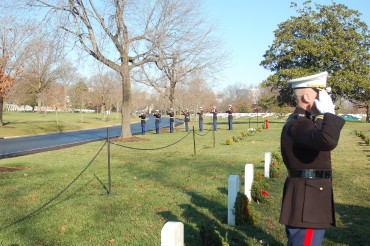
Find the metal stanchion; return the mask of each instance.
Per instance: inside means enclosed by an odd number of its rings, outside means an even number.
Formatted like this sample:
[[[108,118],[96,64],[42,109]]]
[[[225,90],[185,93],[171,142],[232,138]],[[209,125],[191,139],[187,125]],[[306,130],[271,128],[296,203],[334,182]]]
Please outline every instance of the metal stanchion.
[[[194,156],[196,156],[196,149],[195,136],[195,130],[193,125],[193,136],[194,150]]]
[[[102,196],[108,196],[115,195],[111,193],[111,170],[110,153],[110,131],[108,127],[107,129],[107,146],[108,158],[107,162],[108,160],[108,185],[107,194],[102,194]],[[100,180],[99,182],[101,182]]]
[[[213,146],[215,149],[215,132],[213,128]]]
[[[108,196],[111,192],[111,173],[110,156],[110,132],[108,127],[107,130],[107,136],[108,148],[107,146],[108,150]]]

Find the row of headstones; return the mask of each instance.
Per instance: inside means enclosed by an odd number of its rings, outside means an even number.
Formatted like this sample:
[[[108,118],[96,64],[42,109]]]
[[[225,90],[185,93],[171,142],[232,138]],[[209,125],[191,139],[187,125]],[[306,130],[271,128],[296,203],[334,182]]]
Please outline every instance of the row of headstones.
[[[184,246],[184,224],[181,222],[168,221],[170,222],[166,222],[161,231],[161,246]],[[230,175],[228,181],[228,225],[235,226],[235,215],[233,212],[236,199],[238,192],[240,192],[240,180],[239,175]],[[254,169],[253,164],[245,164],[245,194],[250,201],[252,199],[251,194],[252,185],[254,178]],[[265,155],[264,172],[264,176],[269,179],[271,160],[271,152],[266,152]]]

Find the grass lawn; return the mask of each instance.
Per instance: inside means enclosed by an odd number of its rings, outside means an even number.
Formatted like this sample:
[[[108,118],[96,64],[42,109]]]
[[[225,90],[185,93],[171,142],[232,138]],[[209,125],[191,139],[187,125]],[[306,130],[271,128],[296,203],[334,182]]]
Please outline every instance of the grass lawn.
[[[108,116],[106,121],[101,120],[103,115],[95,113],[82,113],[84,114],[76,113],[60,112],[56,115],[53,111],[46,114],[34,112],[14,112],[4,111],[3,116],[4,126],[0,127],[0,138],[15,136],[20,136],[33,135],[45,133],[52,133],[86,129],[97,128],[121,124],[121,116],[114,113]],[[133,118],[132,121],[138,121],[139,119]]]
[[[204,136],[195,135],[196,143],[196,155],[194,156],[193,133],[190,134],[178,143],[167,148],[155,150],[138,150],[125,148],[118,145],[147,149],[157,148],[176,142],[187,134],[182,126],[176,127],[175,133],[171,134],[165,129],[158,135],[149,132],[144,136],[137,136],[142,141],[132,142],[117,142],[110,145],[111,163],[112,196],[104,196],[108,184],[107,165],[108,148],[106,144],[94,160],[94,157],[105,143],[100,141],[71,148],[0,160],[0,167],[11,167],[28,168],[18,171],[0,173],[0,245],[160,245],[160,234],[165,221],[182,221],[185,226],[185,245],[202,245],[198,227],[206,222],[212,223],[222,236],[227,238],[230,245],[259,245],[263,242],[273,245],[286,245],[284,226],[278,223],[284,178],[284,174],[268,180],[270,186],[268,202],[259,204],[252,202],[250,206],[255,220],[255,226],[240,226],[232,227],[227,225],[227,185],[229,175],[241,175],[241,191],[244,191],[244,166],[248,163],[255,164],[255,172],[263,174],[264,153],[279,151],[280,132],[284,121],[270,118],[269,128],[231,145],[226,145],[226,139],[238,136],[249,127],[249,122],[244,119],[234,120],[234,131],[227,130],[227,121],[219,120],[219,130],[215,134],[215,148],[212,132],[206,132],[211,126],[210,120],[206,120]],[[334,173],[334,190],[338,226],[327,231],[323,245],[370,245],[368,224],[370,224],[369,181],[370,147],[354,134],[353,130],[370,131],[370,124],[356,121],[345,124],[338,147],[332,153]],[[86,170],[68,189],[49,204],[30,217],[17,223],[12,223],[31,213],[57,195],[77,177],[87,165]]]

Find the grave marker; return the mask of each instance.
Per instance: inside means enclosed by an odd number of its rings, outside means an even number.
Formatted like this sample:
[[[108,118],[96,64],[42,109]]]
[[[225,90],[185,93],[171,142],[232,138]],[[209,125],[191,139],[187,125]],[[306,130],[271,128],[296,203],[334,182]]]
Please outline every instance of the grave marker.
[[[264,172],[264,176],[267,178],[271,177],[270,176],[270,172],[271,156],[271,152],[265,152],[265,159]]]
[[[230,175],[228,181],[228,225],[233,226],[235,226],[235,215],[233,212],[236,200],[237,194],[240,190],[240,179],[238,175]]]
[[[161,231],[161,246],[184,246],[184,224],[181,222],[177,222],[169,221],[164,225]]]
[[[249,201],[253,201],[252,200],[251,194],[252,184],[254,180],[254,169],[253,164],[246,164],[245,167],[245,192],[244,192],[247,197]]]

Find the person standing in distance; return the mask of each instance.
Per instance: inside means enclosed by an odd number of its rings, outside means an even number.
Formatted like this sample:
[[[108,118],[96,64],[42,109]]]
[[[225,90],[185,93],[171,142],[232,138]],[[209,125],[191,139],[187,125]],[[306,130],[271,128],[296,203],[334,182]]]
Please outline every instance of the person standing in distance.
[[[142,135],[145,135],[146,129],[145,130],[146,122],[146,116],[145,112],[143,112],[139,114],[139,119],[140,117],[141,121]]]
[[[203,112],[202,107],[199,107],[199,111],[197,113],[199,116],[199,131],[203,131]]]
[[[184,120],[186,132],[189,132],[189,124],[188,126],[190,119],[190,114],[188,110],[188,109],[187,107],[183,113],[184,116]]]
[[[155,124],[156,134],[159,134],[159,127],[161,119],[161,113],[160,115],[159,110],[155,110],[157,111],[153,114],[156,118],[155,119]]]
[[[321,245],[324,237],[325,229],[335,225],[335,215],[333,197],[332,180],[331,151],[337,146],[341,130],[344,125],[344,120],[335,115],[334,105],[330,96],[326,91],[327,71],[317,74],[287,81],[292,85],[297,105],[296,109],[288,118],[282,130],[281,137],[281,151],[284,163],[287,169],[288,176],[285,181],[279,222],[285,225],[288,239],[288,245],[296,246],[309,245],[316,246]]]
[[[174,131],[174,113],[173,108],[170,108],[170,112],[168,114],[170,118],[170,133],[173,133]]]
[[[229,105],[229,107],[227,111],[225,112],[228,113],[228,124],[229,130],[232,130],[233,128],[233,118],[232,114],[233,112],[232,105]]]
[[[218,113],[216,108],[214,105],[213,108],[211,112],[213,115],[213,130],[216,131],[217,131],[217,113]]]

